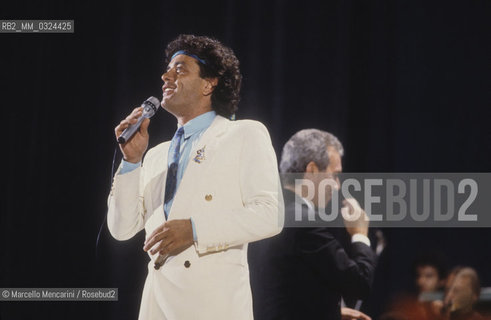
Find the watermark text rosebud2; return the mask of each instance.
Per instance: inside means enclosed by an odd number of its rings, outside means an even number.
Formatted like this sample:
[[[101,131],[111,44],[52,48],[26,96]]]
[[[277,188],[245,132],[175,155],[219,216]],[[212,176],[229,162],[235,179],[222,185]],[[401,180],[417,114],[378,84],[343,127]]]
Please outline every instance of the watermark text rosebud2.
[[[491,173],[349,173],[340,174],[333,176],[327,173],[311,174],[297,173],[293,174],[282,174],[282,187],[294,192],[286,193],[285,203],[295,203],[294,215],[285,217],[285,227],[319,226],[344,227],[345,222],[363,218],[370,221],[370,226],[383,227],[491,227]],[[296,199],[287,199],[289,195]]]

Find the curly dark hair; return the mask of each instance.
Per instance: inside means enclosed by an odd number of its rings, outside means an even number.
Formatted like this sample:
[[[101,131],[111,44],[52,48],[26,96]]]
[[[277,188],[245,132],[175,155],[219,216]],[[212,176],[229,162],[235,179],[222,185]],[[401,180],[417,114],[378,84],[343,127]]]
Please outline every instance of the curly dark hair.
[[[231,49],[225,46],[217,40],[206,36],[184,35],[179,35],[176,39],[169,43],[165,51],[167,64],[169,63],[174,53],[180,50],[184,50],[191,54],[193,54],[204,60],[206,64],[197,61],[200,68],[200,78],[218,78],[218,83],[213,92],[211,97],[212,107],[216,113],[225,117],[230,118],[237,111],[240,98],[239,96],[242,77],[239,67],[239,61]]]

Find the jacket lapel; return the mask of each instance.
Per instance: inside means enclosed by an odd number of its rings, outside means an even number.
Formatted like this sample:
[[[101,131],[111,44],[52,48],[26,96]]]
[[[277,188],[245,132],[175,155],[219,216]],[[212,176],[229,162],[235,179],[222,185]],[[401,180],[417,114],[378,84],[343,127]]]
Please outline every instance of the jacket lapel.
[[[191,151],[189,161],[175,196],[169,216],[170,219],[179,219],[188,218],[191,213],[187,210],[190,205],[196,190],[201,190],[200,186],[209,181],[204,181],[203,176],[211,165],[215,158],[216,150],[218,146],[219,136],[225,133],[229,123],[229,120],[221,116],[217,115],[209,128],[205,131],[200,139],[195,145]]]

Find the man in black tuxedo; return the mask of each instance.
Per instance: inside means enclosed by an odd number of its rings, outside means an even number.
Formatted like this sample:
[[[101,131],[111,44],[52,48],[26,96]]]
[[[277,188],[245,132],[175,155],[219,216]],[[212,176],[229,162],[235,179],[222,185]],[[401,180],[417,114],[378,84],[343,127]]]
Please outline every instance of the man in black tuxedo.
[[[346,229],[351,236],[350,254],[347,253],[333,234],[333,230],[324,226],[298,227],[288,227],[295,217],[295,208],[301,204],[301,213],[303,217],[313,210],[316,214],[323,204],[330,202],[330,192],[326,192],[326,199],[320,199],[315,195],[311,200],[305,199],[287,177],[284,181],[285,215],[285,227],[281,233],[274,237],[249,244],[249,259],[251,286],[253,295],[254,318],[258,320],[275,319],[317,319],[334,320],[341,319],[341,296],[347,301],[366,298],[369,293],[375,266],[375,255],[371,248],[368,236],[368,220],[365,213],[354,199],[345,199],[341,211],[348,216],[358,210],[360,218],[346,225]],[[290,138],[283,149],[280,167],[281,174],[294,173],[301,174],[303,178],[312,180],[317,188],[321,176],[333,178],[339,188],[338,174],[342,171],[341,158],[343,154],[343,147],[337,138],[328,132],[315,129],[306,129],[298,132]]]

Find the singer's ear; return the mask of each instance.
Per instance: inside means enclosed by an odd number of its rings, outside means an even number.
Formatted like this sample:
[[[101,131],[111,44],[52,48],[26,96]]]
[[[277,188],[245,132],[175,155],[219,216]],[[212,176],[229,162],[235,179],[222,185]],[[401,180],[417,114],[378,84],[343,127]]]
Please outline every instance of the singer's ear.
[[[218,83],[218,78],[205,78],[205,85],[203,89],[203,95],[207,96],[212,94],[214,90]]]

